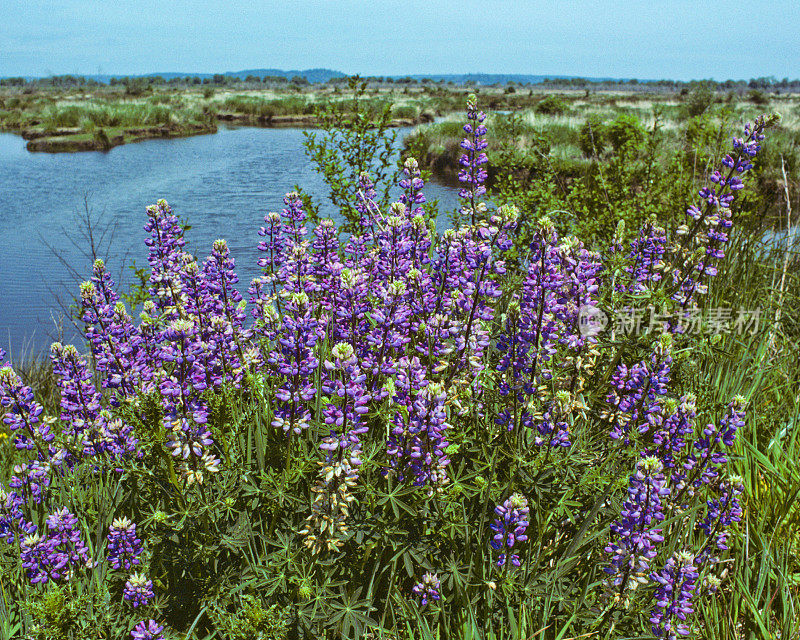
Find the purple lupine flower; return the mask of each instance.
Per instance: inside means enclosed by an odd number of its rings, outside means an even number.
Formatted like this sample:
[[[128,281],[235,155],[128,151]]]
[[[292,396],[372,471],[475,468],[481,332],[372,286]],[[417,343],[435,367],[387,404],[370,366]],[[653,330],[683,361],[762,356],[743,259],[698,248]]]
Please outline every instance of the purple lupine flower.
[[[546,217],[540,219],[530,247],[531,259],[521,293],[515,294],[508,306],[503,329],[497,341],[497,348],[501,355],[496,369],[501,373],[499,392],[507,398],[495,421],[513,431],[522,426],[534,432],[533,443],[537,446],[570,447],[569,425],[564,418],[569,414],[572,403],[567,397],[542,397],[542,385],[567,387],[570,393],[581,390],[583,372],[581,368],[582,356],[593,348],[596,338],[584,332],[580,326],[581,314],[585,308],[597,305],[598,275],[602,267],[597,254],[587,251],[577,239],[570,237],[559,240],[552,221]],[[565,353],[559,367],[554,366],[559,348]],[[554,376],[570,376],[561,381],[553,381]],[[531,405],[534,399],[540,406]]]
[[[502,292],[498,282],[505,272],[505,262],[499,258],[507,236],[507,229],[515,224],[515,208],[505,208],[500,216],[471,227],[464,227],[452,235],[446,232],[437,250],[439,257],[431,264],[437,275],[435,284],[441,289],[441,302],[431,319],[432,339],[438,343],[443,356],[447,353],[445,387],[455,381],[480,393],[480,386],[475,383],[476,376],[486,367],[484,356],[490,344],[489,326],[495,315],[495,305]],[[479,398],[473,397],[472,408],[479,411],[481,404]]]
[[[732,476],[727,480],[721,481],[717,488],[717,497],[706,501],[707,510],[706,515],[698,526],[705,532],[707,539],[697,557],[698,563],[710,562],[715,563],[717,559],[712,556],[713,548],[724,551],[728,549],[727,543],[728,529],[734,522],[740,522],[743,512],[739,498],[744,491],[744,480],[739,476]]]
[[[362,417],[369,411],[368,404],[372,399],[365,385],[366,375],[361,371],[352,346],[348,343],[336,343],[331,352],[334,360],[326,360],[323,364],[324,375],[321,384],[321,392],[326,395],[329,404],[321,411],[326,425],[341,434],[339,446],[344,449],[359,442],[359,437],[367,433],[368,428]]]
[[[206,349],[210,352],[215,371],[211,374],[215,387],[224,382],[231,382],[238,386],[241,380],[244,356],[242,346],[246,333],[243,328],[245,316],[243,297],[234,286],[239,280],[235,270],[235,264],[225,240],[218,240],[213,243],[212,253],[203,265],[204,292],[205,296],[202,312],[209,324],[208,343]]]
[[[81,318],[86,325],[85,334],[94,354],[96,370],[104,374],[103,387],[118,390],[122,397],[133,397],[136,393],[139,368],[137,364],[138,354],[143,342],[142,337],[126,310],[123,302],[119,300],[113,289],[114,284],[100,259],[94,263],[92,280],[80,284],[81,306]],[[112,397],[118,402],[118,398]]]
[[[12,544],[27,536],[33,535],[36,531],[36,526],[25,519],[23,508],[25,501],[18,493],[13,491],[8,492],[0,485],[0,538],[5,539],[8,544]]]
[[[103,453],[111,460],[117,462],[127,459],[140,459],[145,453],[139,449],[139,442],[135,435],[133,426],[124,422],[121,418],[112,418],[109,412],[101,411],[98,420],[98,428],[93,441],[87,444],[83,452]]]
[[[114,569],[119,569],[129,570],[132,566],[140,564],[140,556],[143,550],[142,541],[136,537],[136,524],[132,522],[126,517],[113,519],[108,536],[108,561]]]
[[[308,251],[309,244],[306,238],[308,231],[306,220],[307,216],[303,208],[303,204],[299,194],[293,192],[287,194],[284,199],[285,206],[281,214],[283,221],[283,232],[286,242],[283,261],[278,272],[278,280],[282,283],[284,291],[296,293],[304,292],[311,296],[317,288],[313,275],[313,269]]]
[[[419,606],[424,607],[431,601],[436,601],[440,600],[440,581],[436,573],[426,572],[423,576],[421,581],[415,584],[412,590],[414,594],[420,598]]]
[[[604,550],[611,555],[611,566],[603,569],[613,577],[612,584],[617,587],[620,594],[628,588],[631,582],[644,583],[649,571],[649,564],[657,555],[657,545],[663,541],[662,531],[657,524],[664,520],[664,506],[661,499],[670,494],[663,472],[663,465],[657,458],[647,457],[638,461],[635,474],[629,478],[628,499],[624,501],[620,518],[611,524],[612,540]]]
[[[165,329],[157,356],[165,370],[170,367],[170,375],[163,375],[159,386],[164,414],[164,425],[169,437],[168,447],[179,461],[178,471],[187,484],[202,483],[206,472],[216,473],[219,462],[208,449],[213,443],[207,426],[208,408],[199,391],[205,388],[206,372],[202,365],[208,346],[197,340],[198,325],[189,319],[172,320]]]
[[[618,288],[632,294],[641,294],[648,291],[655,284],[661,282],[665,265],[663,258],[666,250],[666,234],[664,228],[656,226],[652,221],[642,227],[637,238],[631,244],[630,252],[627,257],[628,262],[623,269],[631,276],[627,286],[617,284]]]
[[[9,366],[5,366],[0,369],[0,405],[7,410],[2,419],[14,435],[14,441],[17,449],[33,450],[37,449],[42,458],[47,459],[51,456],[45,451],[48,443],[52,442],[55,436],[51,431],[48,423],[40,418],[44,408],[35,401],[32,389],[24,385],[21,378]]]
[[[86,361],[72,345],[66,345],[56,342],[51,347],[51,359],[53,363],[53,372],[56,377],[57,384],[61,390],[61,419],[65,424],[64,433],[80,436],[86,431],[93,431],[101,408],[101,397],[93,383],[93,378]]]
[[[177,217],[164,199],[155,204],[147,207],[148,222],[143,229],[151,235],[145,242],[149,249],[148,261],[151,267],[150,284],[150,293],[159,312],[167,314],[168,319],[174,319],[181,316],[185,300],[183,296],[180,275],[185,243],[182,228]]]
[[[415,158],[410,157],[405,160],[403,167],[402,176],[398,183],[399,186],[403,191],[398,201],[406,206],[409,219],[416,215],[424,213],[421,205],[426,202],[426,197],[422,191],[424,184],[418,162]]]
[[[133,573],[125,583],[123,594],[123,599],[131,603],[134,608],[148,605],[154,597],[153,585],[152,580],[148,579],[146,575]]]
[[[435,383],[426,379],[425,370],[417,357],[409,358],[405,356],[398,361],[395,387],[394,402],[406,408],[404,412],[397,412],[391,420],[391,431],[387,444],[387,455],[400,480],[411,477],[415,486],[439,487],[448,481],[446,469],[450,462],[446,452],[448,445],[446,435],[449,428],[445,408],[447,396],[442,383]]]
[[[271,292],[274,296],[277,292],[274,287],[278,272],[285,259],[286,241],[281,215],[276,212],[270,212],[264,216],[265,225],[260,228],[258,235],[266,239],[258,243],[258,248],[263,254],[258,261],[258,266],[262,268],[268,284],[273,287]]]
[[[267,361],[276,371],[280,377],[275,395],[278,401],[272,425],[288,433],[300,434],[310,426],[311,415],[309,405],[316,393],[313,377],[319,365],[315,353],[316,342],[322,337],[318,322],[313,316],[312,309],[308,295],[304,292],[290,294],[286,302],[285,313],[282,320],[283,326],[276,348],[268,355]]]
[[[558,326],[557,319],[562,313],[562,293],[565,283],[565,276],[562,269],[562,260],[555,228],[549,218],[541,218],[530,246],[531,257],[520,300],[520,337],[523,343],[530,346],[530,353],[522,351],[518,352],[523,362],[515,363],[517,368],[525,372],[524,393],[529,396],[542,381],[551,379],[550,362],[555,353],[558,336]]]
[[[50,579],[50,570],[54,560],[55,539],[43,538],[38,534],[32,534],[23,538],[20,544],[20,558],[22,566],[25,570],[29,580],[32,584],[45,583]],[[61,571],[66,563],[66,558],[60,557],[59,561],[63,565],[52,567],[56,572]]]
[[[88,557],[88,550],[81,540],[79,531],[75,527],[78,519],[64,507],[47,517],[48,533],[44,536],[33,534],[26,536],[20,543],[20,559],[28,577],[32,584],[69,579],[74,568],[82,566],[91,568],[92,564]]]
[[[338,281],[329,288],[330,302],[324,304],[330,308],[332,319],[329,331],[329,339],[338,342],[346,342],[357,348],[363,343],[362,337],[370,332],[371,327],[368,314],[373,309],[369,297],[369,273],[364,265],[357,266],[353,264],[342,269],[339,275]],[[356,354],[362,359],[367,356],[366,350]]]
[[[594,332],[582,330],[580,324],[582,311],[598,306],[598,292],[600,288],[600,277],[603,267],[599,254],[586,249],[581,241],[573,236],[562,239],[559,249],[561,255],[563,278],[563,304],[558,305],[557,316],[563,325],[558,343],[579,354],[598,341]]]
[[[186,303],[185,312],[187,317],[169,322],[155,338],[155,342],[164,344],[161,350],[154,353],[156,359],[169,358],[172,354],[174,338],[179,338],[180,347],[192,355],[188,372],[192,389],[199,393],[219,385],[222,381],[221,368],[215,358],[217,349],[213,353],[210,345],[212,330],[209,305],[211,297],[209,293],[205,274],[192,256],[184,254],[185,263],[180,274],[182,290]],[[186,329],[185,334],[176,336],[172,332],[179,323]],[[188,337],[188,345],[184,339]]]
[[[698,438],[693,444],[693,449],[684,464],[687,474],[688,490],[692,490],[708,484],[718,477],[720,469],[728,461],[727,452],[734,444],[737,431],[744,426],[744,418],[747,401],[741,396],[737,396],[728,406],[725,414],[720,420],[719,425],[707,424]]]
[[[81,539],[80,532],[75,526],[78,522],[77,517],[70,513],[66,507],[62,507],[47,517],[48,538],[56,543],[53,550],[55,566],[73,567],[82,566],[91,567],[92,563],[88,556],[88,550]],[[57,579],[62,576],[51,571],[51,577]]]
[[[728,232],[732,225],[731,216],[731,207],[737,193],[743,186],[740,176],[752,168],[752,160],[760,150],[760,143],[765,137],[763,131],[776,121],[771,117],[759,116],[752,125],[747,123],[744,129],[744,138],[733,138],[734,154],[727,154],[721,161],[719,168],[712,173],[710,180],[713,185],[704,186],[699,192],[699,201],[687,209],[688,222],[677,230],[682,239],[679,249],[684,264],[673,269],[673,288],[672,299],[677,301],[684,310],[695,300],[696,295],[704,295],[708,290],[707,278],[717,275],[716,263],[724,257],[723,245],[728,242]],[[693,246],[701,251],[701,257],[695,257]]]
[[[691,633],[689,627],[686,623],[687,619],[694,611],[691,602],[699,575],[695,563],[694,555],[687,551],[679,551],[672,556],[661,571],[651,573],[650,578],[659,585],[655,595],[656,604],[651,613],[650,619],[653,633],[658,637],[664,637],[668,640],[677,640],[678,636],[687,636]]]
[[[496,550],[504,549],[497,562],[497,567],[502,567],[508,563],[516,567],[520,567],[520,560],[518,555],[512,552],[517,542],[527,542],[526,530],[529,524],[528,518],[529,512],[528,501],[524,496],[518,493],[514,493],[501,505],[495,506],[495,512],[498,516],[490,527],[495,533],[490,543],[491,547]]]
[[[45,503],[51,483],[50,471],[55,462],[57,464],[58,458],[54,457],[45,461],[37,460],[29,460],[13,467],[13,474],[9,480],[9,488],[15,489],[15,493],[24,501],[30,500],[37,504]]]
[[[314,230],[314,239],[311,245],[311,252],[310,257],[311,269],[318,282],[319,287],[320,305],[328,314],[332,311],[331,304],[336,292],[343,266],[339,253],[340,246],[338,236],[338,229],[332,219],[323,219]]]
[[[143,621],[137,624],[133,631],[131,633],[131,638],[134,640],[164,640],[163,631],[163,626],[157,624],[154,620],[150,619],[148,622]]]
[[[484,123],[487,115],[477,109],[477,99],[473,93],[467,99],[467,116],[468,122],[463,128],[467,135],[462,141],[460,145],[465,151],[458,161],[461,166],[458,178],[465,185],[459,192],[459,196],[465,202],[460,211],[473,225],[477,222],[478,214],[485,212],[485,208],[479,200],[486,192],[485,182],[488,176],[485,166],[488,162],[488,157],[484,151],[488,145],[484,137],[488,131]]]
[[[410,294],[405,280],[398,280],[376,283],[373,290],[374,307],[368,316],[374,323],[362,341],[363,346],[362,367],[370,373],[370,388],[375,389],[381,386],[396,370],[398,357],[406,351],[406,346],[411,341],[410,324],[412,309],[410,302]]]
[[[653,429],[653,446],[647,450],[649,455],[653,455],[662,461],[666,469],[670,470],[670,482],[672,491],[677,494],[685,487],[687,471],[681,460],[690,441],[695,432],[696,406],[696,397],[692,394],[687,394],[678,401],[671,398],[667,399],[664,404],[664,417],[662,422]]]
[[[629,446],[632,433],[644,433],[657,429],[663,420],[663,399],[668,389],[672,360],[670,353],[672,341],[670,334],[662,334],[654,346],[649,363],[643,360],[629,368],[624,364],[619,364],[611,380],[612,391],[607,395],[606,400],[611,407],[602,414],[612,424],[609,437]]]

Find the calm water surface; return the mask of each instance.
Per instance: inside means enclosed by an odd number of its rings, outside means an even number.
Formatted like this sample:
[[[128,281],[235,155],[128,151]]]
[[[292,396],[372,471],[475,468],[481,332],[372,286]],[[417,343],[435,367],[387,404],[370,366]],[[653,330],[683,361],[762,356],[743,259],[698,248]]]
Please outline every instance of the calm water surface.
[[[84,209],[85,196],[103,226],[114,225],[113,242],[103,244],[102,256],[116,279],[130,280],[125,267],[135,260],[138,265],[146,265],[143,226],[146,220],[145,207],[162,197],[193,226],[187,236],[187,249],[204,259],[216,238],[226,238],[236,261],[243,291],[258,273],[257,231],[267,211],[280,211],[284,194],[298,184],[324,202],[323,215],[336,217],[336,211],[325,201],[325,186],[303,153],[303,132],[298,129],[230,128],[211,135],[172,140],[153,140],[117,147],[106,153],[92,152],[62,154],[28,153],[24,140],[14,134],[0,134],[0,237],[4,246],[0,256],[0,345],[13,354],[44,349],[59,335],[54,320],[76,291],[78,282],[46,245],[56,246],[65,261],[88,278],[92,266],[79,247],[73,246],[68,236],[77,236],[76,213]],[[457,205],[456,189],[432,183],[424,190],[429,199],[438,198],[442,209],[448,211]],[[65,340],[77,339],[71,330],[65,329]]]

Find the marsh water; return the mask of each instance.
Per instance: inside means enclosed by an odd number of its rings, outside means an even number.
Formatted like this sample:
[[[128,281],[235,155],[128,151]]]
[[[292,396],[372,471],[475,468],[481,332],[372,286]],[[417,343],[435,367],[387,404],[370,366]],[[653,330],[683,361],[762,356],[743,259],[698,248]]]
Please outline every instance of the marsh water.
[[[22,138],[12,134],[0,134],[0,345],[16,357],[39,352],[55,339],[80,340],[63,316],[81,280],[87,278],[92,268],[79,217],[88,205],[95,223],[95,242],[110,271],[124,288],[131,280],[130,264],[147,265],[143,226],[146,220],[145,207],[163,197],[191,227],[186,248],[203,260],[215,239],[225,237],[235,258],[243,290],[258,273],[257,232],[267,211],[280,211],[284,194],[298,184],[313,195],[326,216],[336,217],[324,184],[304,154],[302,129],[224,128],[215,134],[172,140],[153,140],[116,147],[110,151],[57,154],[29,153]],[[443,212],[457,207],[457,193],[453,187],[432,183],[424,190],[429,199],[438,198]],[[411,130],[399,130],[399,139]]]

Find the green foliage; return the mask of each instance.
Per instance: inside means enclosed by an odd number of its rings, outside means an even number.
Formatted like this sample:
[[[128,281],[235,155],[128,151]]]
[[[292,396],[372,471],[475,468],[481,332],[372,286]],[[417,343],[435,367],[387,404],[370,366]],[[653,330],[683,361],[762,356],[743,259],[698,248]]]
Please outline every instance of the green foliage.
[[[390,131],[391,115],[391,104],[365,100],[368,83],[355,76],[347,81],[353,96],[351,100],[322,106],[318,112],[321,132],[304,132],[306,153],[314,165],[315,169],[323,178],[329,190],[329,199],[345,219],[344,232],[352,231],[358,223],[361,214],[355,209],[360,188],[360,176],[364,173],[369,175],[377,193],[376,203],[383,209],[389,202],[389,191],[393,185],[395,173],[393,166],[395,151],[396,132]],[[304,199],[314,213],[316,209],[307,194]]]
[[[267,120],[279,115],[306,115],[314,113],[315,107],[313,103],[300,96],[290,96],[282,98],[268,99],[258,96],[238,95],[226,97],[221,107],[225,111],[253,116]]]
[[[562,98],[556,95],[548,95],[536,104],[535,108],[538,113],[549,115],[560,115],[566,112],[567,108],[567,105]]]
[[[707,111],[714,101],[714,91],[708,83],[704,82],[699,82],[693,84],[685,99],[685,106],[686,112],[689,117],[696,117],[701,115]]]
[[[626,154],[629,152],[636,152],[641,146],[645,138],[645,132],[641,123],[637,117],[633,115],[623,113],[606,125],[604,133],[616,154]]]
[[[220,637],[226,640],[284,640],[287,635],[287,621],[276,604],[265,608],[259,599],[251,595],[245,595],[233,606],[234,612],[229,612],[215,603],[209,611],[209,615]]]
[[[42,591],[34,591],[24,605],[25,611],[32,623],[27,637],[31,640],[81,640],[88,638],[107,637],[113,629],[116,637],[125,634],[126,628],[117,621],[112,621],[109,608],[109,594],[102,589],[92,594],[88,592],[76,592],[75,584],[61,586],[50,583]]]
[[[754,104],[762,106],[768,105],[770,101],[769,95],[763,91],[758,89],[751,89],[747,95],[747,99]]]
[[[411,119],[416,119],[419,115],[419,108],[414,105],[401,105],[392,107],[392,116],[396,118]]]
[[[146,78],[126,78],[124,82],[125,91],[125,95],[135,97],[144,95],[151,90],[150,84]]]

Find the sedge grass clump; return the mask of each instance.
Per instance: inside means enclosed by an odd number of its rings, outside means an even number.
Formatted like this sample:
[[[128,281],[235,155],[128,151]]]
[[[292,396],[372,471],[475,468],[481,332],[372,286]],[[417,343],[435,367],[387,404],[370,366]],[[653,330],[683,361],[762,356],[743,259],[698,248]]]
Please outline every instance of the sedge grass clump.
[[[703,344],[692,328],[725,259],[736,200],[772,120],[761,117],[744,128],[676,229],[649,220],[629,244],[620,225],[611,247],[597,248],[559,232],[552,218],[539,215],[520,249],[520,209],[486,202],[487,118],[470,95],[459,160],[463,224],[439,234],[426,209],[425,182],[413,157],[402,166],[400,199],[382,206],[366,169],[340,192],[350,234],[342,234],[333,219],[311,223],[300,193],[287,193],[282,211],[267,214],[258,233],[261,273],[243,293],[227,241],[218,239],[203,262],[187,252],[180,220],[163,199],[146,210],[149,275],[142,313],[133,318],[100,259],[79,291],[88,353],[57,343],[51,352],[61,403],[48,413],[11,366],[0,367],[0,405],[20,459],[0,495],[4,587],[19,604],[101,593],[80,619],[94,634],[156,639],[169,632],[230,637],[514,637],[713,637],[707,611],[740,585],[730,570],[742,553],[740,538],[747,484],[732,464],[749,420],[748,399],[735,395],[712,402],[700,394],[682,359]],[[634,319],[657,303],[659,313],[646,332]],[[13,605],[0,611],[7,623],[19,615]],[[35,622],[22,615],[23,632],[35,633]],[[318,140],[319,162],[334,152]],[[634,321],[604,326],[620,316]]]

